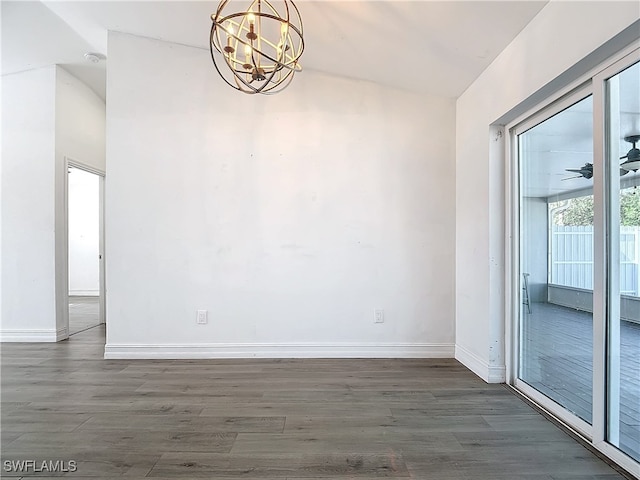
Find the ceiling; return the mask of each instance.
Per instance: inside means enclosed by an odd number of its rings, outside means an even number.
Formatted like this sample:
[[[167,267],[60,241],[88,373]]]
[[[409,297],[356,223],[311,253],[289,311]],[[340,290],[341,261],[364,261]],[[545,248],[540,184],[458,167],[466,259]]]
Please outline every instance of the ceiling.
[[[305,50],[302,60],[303,68],[341,76],[367,80],[412,91],[457,98],[548,2],[544,1],[400,1],[396,0],[360,1],[298,0],[297,4],[304,22]],[[108,67],[107,31],[112,30],[207,49],[211,22],[210,16],[217,6],[218,1],[4,1],[2,5],[2,75],[53,64],[61,65],[92,88],[104,99],[106,71]],[[96,64],[88,63],[83,56],[88,51],[104,55],[107,60]]]
[[[545,5],[547,1],[463,1],[345,0],[296,0],[304,22],[305,50],[302,59],[303,68],[377,83],[416,92],[456,98],[465,90]],[[105,100],[106,72],[108,67],[107,32],[111,30],[207,49],[211,18],[219,1],[18,1],[1,0],[0,4],[1,20],[1,66],[3,75],[54,64],[60,65],[88,85]],[[530,131],[532,161],[527,163],[525,195],[544,197],[591,187],[592,181],[573,177],[566,168],[579,168],[592,159],[591,105],[581,104]],[[621,122],[620,136],[640,132],[640,75],[634,74],[623,83],[622,100],[625,107]],[[96,64],[90,63],[83,57],[86,52],[96,52],[106,59]],[[620,139],[620,152],[626,152],[630,146]],[[639,173],[625,176],[625,183],[632,177],[640,177]]]
[[[587,179],[566,169],[578,169],[587,163],[594,163],[593,142],[594,136],[593,113],[593,98],[589,96],[530,129],[522,134],[521,150],[523,175],[523,195],[530,197],[551,198],[571,192],[580,192],[586,195],[593,187],[593,179]],[[618,140],[612,146],[611,163],[621,163],[627,159],[618,159],[627,153],[633,146],[624,137],[640,134],[640,64],[636,63],[608,81],[611,98],[611,135]],[[640,170],[636,172],[627,172],[623,170],[624,175],[620,177],[620,185],[624,188],[640,184]]]

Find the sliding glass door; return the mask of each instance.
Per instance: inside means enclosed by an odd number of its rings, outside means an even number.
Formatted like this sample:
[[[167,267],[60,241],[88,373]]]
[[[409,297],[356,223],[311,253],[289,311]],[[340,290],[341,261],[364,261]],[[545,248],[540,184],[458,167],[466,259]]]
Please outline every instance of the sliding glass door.
[[[521,280],[523,297],[520,319],[520,345],[519,378],[527,384],[588,424],[592,421],[593,335],[593,189],[591,179],[593,172],[593,101],[591,95],[582,98],[578,93],[576,103],[559,105],[562,110],[517,136],[520,167]]]
[[[515,173],[512,178],[513,235],[512,310],[514,316],[512,341],[514,346],[512,383],[521,391],[582,435],[601,451],[630,471],[640,473],[640,289],[640,50],[635,50],[585,79],[583,84],[559,97],[510,129]]]
[[[640,62],[607,79],[605,87],[606,124],[608,143],[606,151],[606,184],[608,249],[610,261],[608,280],[606,367],[607,391],[607,440],[613,445],[640,462],[640,219],[640,151],[638,147],[640,141]]]

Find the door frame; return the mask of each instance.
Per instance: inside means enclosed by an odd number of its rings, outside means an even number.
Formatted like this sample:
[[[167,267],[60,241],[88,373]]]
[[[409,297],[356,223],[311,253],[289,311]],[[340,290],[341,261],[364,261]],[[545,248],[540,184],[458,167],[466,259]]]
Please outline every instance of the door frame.
[[[66,244],[65,247],[65,262],[66,268],[65,283],[67,316],[65,316],[66,328],[66,332],[69,332],[69,317],[68,313],[69,293],[69,270],[68,266],[69,258],[69,168],[75,168],[98,176],[99,180],[99,258],[99,318],[100,324],[106,323],[106,307],[105,242],[104,209],[104,198],[106,173],[104,171],[65,156],[64,159],[64,204],[65,212],[64,216]]]
[[[520,391],[555,417],[563,419],[565,424],[569,425],[575,434],[590,442],[593,438],[593,426],[569,411],[519,378],[518,374],[520,359],[519,347],[522,336],[520,329],[520,314],[523,301],[520,277],[522,270],[520,234],[523,228],[520,207],[521,177],[520,179],[521,162],[518,150],[518,136],[558,114],[575,104],[585,99],[593,96],[592,82],[588,81],[582,83],[545,106],[545,107],[509,129],[512,154],[513,183],[513,213],[514,217],[513,228],[513,276],[512,286],[518,290],[511,293],[515,301],[512,306],[512,328],[515,335],[511,342],[513,350],[512,367],[509,377],[510,384]],[[598,322],[594,308],[594,325]],[[594,287],[594,305],[596,301],[596,291]],[[599,261],[594,253],[594,264]],[[594,337],[594,345],[599,341]],[[596,137],[594,125],[594,139]]]

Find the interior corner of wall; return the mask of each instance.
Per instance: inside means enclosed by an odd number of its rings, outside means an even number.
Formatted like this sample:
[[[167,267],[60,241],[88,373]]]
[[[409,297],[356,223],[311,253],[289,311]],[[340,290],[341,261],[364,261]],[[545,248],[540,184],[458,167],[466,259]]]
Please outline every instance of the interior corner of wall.
[[[457,344],[455,346],[455,359],[457,360],[483,380],[488,383],[504,383],[506,380],[506,367],[503,365],[493,365],[489,362],[484,360],[468,349],[461,345]]]

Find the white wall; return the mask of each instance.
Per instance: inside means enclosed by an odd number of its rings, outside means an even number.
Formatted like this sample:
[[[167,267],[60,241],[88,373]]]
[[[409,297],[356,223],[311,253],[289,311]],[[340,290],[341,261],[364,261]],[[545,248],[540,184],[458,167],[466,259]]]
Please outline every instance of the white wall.
[[[71,168],[68,175],[68,197],[69,273],[69,295],[78,295],[99,296],[99,265],[98,261],[99,247],[99,176],[76,168]]]
[[[61,67],[57,67],[56,86],[56,149],[57,155],[66,156],[75,161],[101,171],[105,170],[106,149],[105,127],[106,123],[105,102],[86,85]]]
[[[0,340],[55,341],[57,337],[55,313],[54,283],[55,271],[54,207],[55,79],[56,67],[48,67],[2,77],[2,96],[1,221],[1,262],[0,269],[2,280],[0,293],[1,311]]]
[[[104,168],[105,149],[104,130],[105,121],[104,104],[91,90],[60,67],[53,66],[2,77],[2,151],[1,258],[0,311],[2,315],[0,329],[0,341],[54,341],[66,338],[67,306],[67,247],[65,220],[65,156],[98,168]]]
[[[504,290],[504,253],[505,249],[504,218],[504,136],[498,127],[489,126],[500,118],[516,111],[520,105],[531,105],[532,95],[537,92],[638,19],[640,8],[636,2],[550,2],[457,101],[456,120],[456,357],[487,381],[505,381],[504,331],[505,325]]]
[[[453,355],[454,225],[454,100],[412,94],[362,82],[303,71],[286,91],[274,97],[247,96],[228,88],[216,74],[207,51],[112,32],[109,37],[109,58],[107,126],[108,180],[106,187],[107,308],[108,318],[106,357],[291,356],[447,356]],[[196,325],[196,309],[209,310],[209,324]],[[373,324],[373,308],[384,308],[385,324]]]

